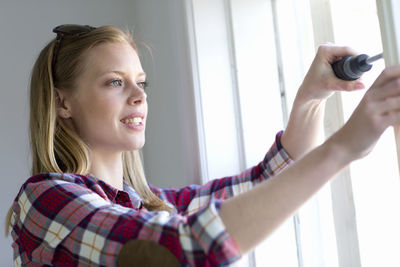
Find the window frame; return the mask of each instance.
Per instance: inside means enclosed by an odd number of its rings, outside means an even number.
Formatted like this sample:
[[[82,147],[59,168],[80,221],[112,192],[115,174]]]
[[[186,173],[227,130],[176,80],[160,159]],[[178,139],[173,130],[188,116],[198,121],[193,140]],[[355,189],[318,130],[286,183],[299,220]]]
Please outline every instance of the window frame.
[[[385,62],[386,66],[400,65],[400,2],[395,0],[376,0],[379,21],[380,25],[382,42],[384,50],[384,54]],[[399,127],[394,127],[394,131],[395,137],[399,171],[400,171],[400,132]]]
[[[330,185],[332,201],[332,206],[335,229],[339,266],[348,266],[361,267],[361,260],[356,219],[355,212],[356,214],[351,181],[351,176],[349,168],[345,168],[331,181]],[[311,9],[314,33],[314,41],[316,49],[320,44],[327,43],[335,43],[331,9],[329,0],[324,1],[316,0],[310,0]],[[341,92],[337,92],[327,100],[324,123],[325,138],[329,137],[344,125],[344,118]]]
[[[350,266],[361,267],[361,260],[356,218],[356,213],[352,187],[350,170],[346,167],[330,184],[330,189],[332,201],[332,207],[334,222],[339,266]],[[188,24],[188,34],[195,95],[197,126],[199,130],[199,146],[203,181],[207,181],[214,176],[210,175],[205,140],[204,118],[202,111],[200,77],[198,65],[198,60],[195,25],[194,21],[193,0],[183,1],[186,12],[186,20]],[[227,26],[228,52],[229,56],[232,92],[235,115],[238,119],[235,126],[237,130],[236,136],[237,160],[242,170],[246,164],[242,120],[240,108],[240,104],[238,79],[235,68],[236,64],[235,52],[230,0],[222,0],[225,10],[225,17]],[[385,1],[377,0],[385,59],[394,57],[398,60],[390,64],[400,64],[399,29],[394,29],[393,25],[400,25],[400,4],[394,0]],[[319,44],[329,42],[334,43],[334,38],[330,0],[309,0],[312,18],[314,34],[314,43],[315,49]],[[325,133],[327,138],[341,127],[344,123],[342,99],[340,93],[335,93],[327,102],[325,124]],[[400,132],[397,128],[396,137],[398,158],[400,170]],[[255,256],[251,252],[247,261],[247,266],[255,266]],[[299,266],[301,266],[301,258],[299,258]],[[273,4],[276,0],[269,0]]]

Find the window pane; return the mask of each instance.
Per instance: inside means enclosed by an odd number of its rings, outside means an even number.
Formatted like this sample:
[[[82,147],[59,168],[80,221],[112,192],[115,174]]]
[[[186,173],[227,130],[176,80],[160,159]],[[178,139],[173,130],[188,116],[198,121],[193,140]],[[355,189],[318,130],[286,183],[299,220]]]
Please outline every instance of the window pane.
[[[315,55],[313,30],[309,0],[276,0],[277,10],[277,22],[279,27],[280,43],[282,54],[283,73],[288,106],[290,108],[299,87]],[[301,207],[298,213],[297,223],[298,249],[301,256],[301,266],[314,267],[338,267],[335,232],[333,220],[330,186],[326,185],[320,192]]]
[[[225,16],[225,8],[223,1],[205,0],[200,1],[193,1],[193,10],[195,30],[199,79],[201,90],[202,115],[203,119],[206,153],[208,168],[207,172],[209,180],[235,174],[240,172],[240,160],[238,154],[237,120],[235,118],[235,111],[232,86],[232,82],[231,61],[229,53],[229,49],[226,17]]]
[[[248,167],[252,166],[260,162],[274,139],[277,132],[283,128],[283,123],[276,55],[274,33],[271,11],[271,6],[268,1],[262,0],[231,0],[232,22],[232,27],[233,31],[237,73],[243,124],[246,161]]]
[[[385,266],[400,266],[399,250],[400,246],[400,233],[399,229],[400,221],[400,188],[393,130],[389,129],[385,132],[372,153],[365,158],[352,164],[350,169],[352,178],[358,232],[362,267]],[[355,48],[361,53],[372,55],[382,52],[382,47],[376,8],[375,0],[331,0],[336,43],[344,44]],[[345,116],[347,120],[366,91],[342,94]],[[362,76],[365,84],[369,87],[382,70],[384,66],[383,60],[375,63],[371,71]]]
[[[237,74],[240,96],[241,111],[243,122],[246,163],[248,167],[257,164],[264,156],[279,130],[283,129],[283,120],[276,48],[271,2],[266,0],[231,0],[230,4],[231,10]],[[293,267],[298,266],[297,256],[296,238],[292,219],[283,224],[276,232],[255,249],[256,266],[284,266]]]

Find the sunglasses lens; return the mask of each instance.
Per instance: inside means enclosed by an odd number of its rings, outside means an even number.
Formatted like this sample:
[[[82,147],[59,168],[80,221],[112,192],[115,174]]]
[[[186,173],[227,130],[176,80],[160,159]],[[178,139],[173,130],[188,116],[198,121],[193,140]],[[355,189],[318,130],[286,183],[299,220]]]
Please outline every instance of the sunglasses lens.
[[[56,63],[57,59],[57,57],[60,47],[60,43],[63,36],[68,36],[79,37],[84,34],[86,34],[97,28],[87,25],[66,24],[55,27],[53,30],[54,33],[57,33],[57,36],[55,45],[53,49],[52,69],[53,73],[53,79],[54,77],[54,67]]]
[[[77,36],[91,32],[91,31],[96,28],[88,25],[82,25],[68,24],[64,24],[66,25],[61,25],[54,28],[53,31],[55,33],[60,34],[58,33],[69,35]]]

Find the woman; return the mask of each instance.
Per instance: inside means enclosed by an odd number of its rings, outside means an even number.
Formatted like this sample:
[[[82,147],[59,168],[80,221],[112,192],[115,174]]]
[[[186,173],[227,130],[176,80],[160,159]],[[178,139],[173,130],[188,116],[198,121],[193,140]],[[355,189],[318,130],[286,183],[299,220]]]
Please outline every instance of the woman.
[[[135,45],[130,36],[113,27],[107,26],[98,28],[76,25],[62,25],[53,29],[58,35],[41,52],[33,69],[31,87],[30,133],[33,159],[32,176],[23,185],[14,202],[8,217],[12,230],[15,265],[54,265],[61,266],[90,265],[113,266],[120,262],[119,254],[130,255],[134,265],[142,259],[151,260],[164,251],[172,254],[183,266],[208,266],[229,265],[251,250],[271,233],[303,203],[345,166],[367,154],[385,129],[400,122],[400,67],[387,68],[369,90],[345,126],[320,146],[315,145],[321,125],[325,100],[336,90],[356,90],[364,87],[360,81],[347,82],[335,79],[329,63],[354,53],[350,48],[327,45],[321,47],[296,97],[287,129],[277,134],[275,142],[261,163],[237,176],[212,181],[202,186],[193,185],[178,189],[161,189],[147,186],[138,151],[143,147],[147,112],[146,88],[146,75],[141,66]],[[131,256],[147,246],[154,254]]]

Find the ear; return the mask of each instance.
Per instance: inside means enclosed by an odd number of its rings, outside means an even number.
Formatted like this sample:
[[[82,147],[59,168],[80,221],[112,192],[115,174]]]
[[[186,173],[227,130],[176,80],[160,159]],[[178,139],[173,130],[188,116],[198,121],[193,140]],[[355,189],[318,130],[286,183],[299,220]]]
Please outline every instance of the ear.
[[[64,119],[68,119],[71,118],[71,106],[67,98],[67,96],[65,92],[64,91],[57,88],[55,88],[55,97],[56,111],[58,116]]]

